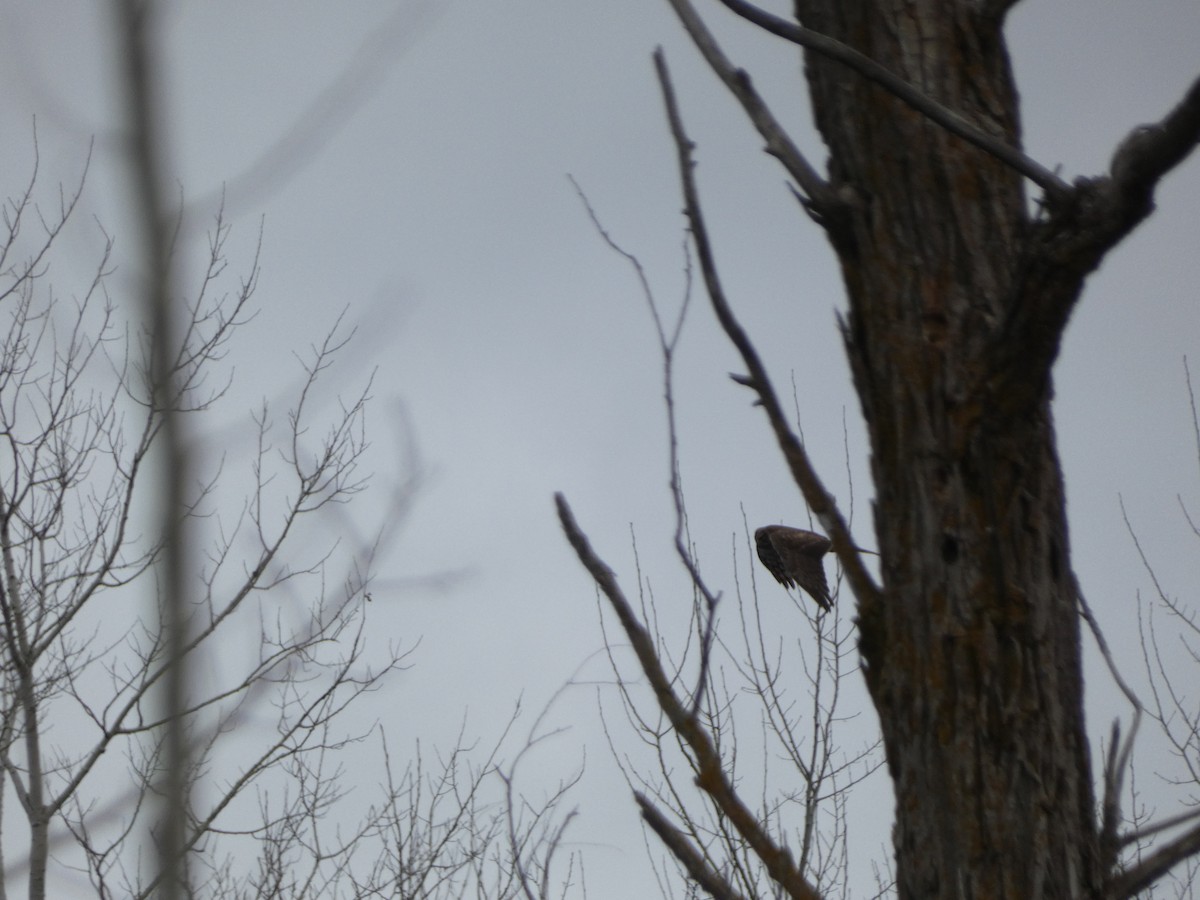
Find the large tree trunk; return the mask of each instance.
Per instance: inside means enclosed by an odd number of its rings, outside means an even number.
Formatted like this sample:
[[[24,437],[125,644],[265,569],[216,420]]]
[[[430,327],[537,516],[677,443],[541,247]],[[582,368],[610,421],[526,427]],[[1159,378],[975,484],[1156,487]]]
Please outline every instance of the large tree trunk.
[[[1060,331],[1048,330],[1054,345],[1025,357],[1013,316],[1041,302],[1029,290],[1079,290],[1081,271],[1065,283],[1030,277],[1026,245],[1032,233],[1021,176],[835,62],[809,54],[807,68],[817,121],[831,152],[830,182],[850,202],[847,216],[830,226],[848,290],[847,346],[870,434],[883,585],[882,602],[862,607],[862,649],[896,791],[896,871],[900,897],[1099,897],[1104,877],[1082,706],[1079,621],[1050,401],[1049,369]],[[984,13],[963,0],[797,0],[799,21],[858,49],[988,132],[1019,146],[1018,104],[1001,30],[1002,12]],[[1048,306],[1066,308],[1060,295]]]

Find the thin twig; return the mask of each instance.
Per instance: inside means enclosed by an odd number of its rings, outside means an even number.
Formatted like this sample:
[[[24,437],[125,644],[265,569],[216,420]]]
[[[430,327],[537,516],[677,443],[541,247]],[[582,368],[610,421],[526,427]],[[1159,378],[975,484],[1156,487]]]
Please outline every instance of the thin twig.
[[[600,221],[598,215],[576,180],[568,176],[596,230],[607,246],[629,263],[637,278],[656,330],[663,370],[663,396],[667,414],[669,478],[675,516],[674,543],[677,555],[688,572],[694,588],[705,603],[700,631],[700,663],[692,703],[693,713],[698,710],[707,684],[715,626],[716,610],[721,596],[709,588],[700,571],[699,564],[692,551],[687,533],[687,514],[679,461],[679,446],[674,387],[674,361],[692,296],[692,269],[689,255],[685,269],[687,277],[682,301],[674,323],[669,332],[643,267],[637,256],[620,246]]]

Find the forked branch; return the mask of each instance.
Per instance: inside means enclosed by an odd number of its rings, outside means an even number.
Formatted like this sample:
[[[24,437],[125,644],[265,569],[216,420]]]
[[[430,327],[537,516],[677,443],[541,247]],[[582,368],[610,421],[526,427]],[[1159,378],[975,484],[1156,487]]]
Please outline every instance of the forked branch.
[[[851,586],[860,603],[867,603],[879,598],[879,589],[865,567],[845,520],[832,497],[822,483],[798,438],[791,430],[770,380],[753,344],[734,315],[723,291],[700,205],[693,175],[692,144],[684,129],[661,47],[655,53],[654,58],[665,101],[671,130],[677,149],[685,206],[707,290],[715,313],[723,329],[742,357],[748,372],[747,376],[735,376],[735,380],[755,391],[766,413],[792,475],[806,502],[828,533]]]
[[[723,52],[699,16],[687,0],[669,0],[685,28],[710,67],[726,85],[743,107],[749,118],[766,142],[767,152],[779,160],[799,185],[820,221],[842,204],[832,187],[822,178],[799,150],[754,88],[748,74],[743,70],[736,68]],[[656,52],[656,57],[661,54],[661,49]]]
[[[1035,223],[1026,258],[1011,288],[1012,299],[1007,321],[995,334],[985,382],[981,387],[982,402],[993,404],[1002,414],[1016,418],[1030,414],[1048,390],[1050,368],[1057,356],[1066,325],[1081,294],[1085,278],[1100,265],[1107,253],[1144,221],[1154,209],[1154,192],[1161,179],[1193,151],[1200,140],[1200,78],[1196,79],[1179,104],[1157,123],[1136,127],[1115,150],[1108,177],[1081,179],[1050,209],[1051,215]]]
[[[769,32],[848,67],[882,88],[910,107],[957,136],[988,153],[1038,185],[1051,197],[1069,191],[1069,186],[1052,172],[1007,142],[984,131],[874,60],[840,41],[769,13],[743,0],[720,0],[727,8]],[[673,6],[687,5],[688,0],[671,0]]]
[[[818,900],[819,895],[796,865],[788,849],[775,843],[758,819],[739,797],[723,768],[719,752],[695,713],[676,694],[656,652],[653,639],[636,617],[612,570],[593,550],[586,536],[579,527],[564,496],[560,493],[555,495],[558,516],[565,534],[581,562],[610,603],[624,630],[661,710],[693,755],[698,785],[713,801],[728,821],[761,861],[769,874],[793,900]]]

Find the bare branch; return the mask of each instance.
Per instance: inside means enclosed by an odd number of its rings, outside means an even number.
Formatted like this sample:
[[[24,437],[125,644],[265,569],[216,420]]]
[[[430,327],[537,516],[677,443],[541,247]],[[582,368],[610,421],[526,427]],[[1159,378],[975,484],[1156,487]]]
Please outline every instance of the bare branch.
[[[720,0],[727,8],[771,33],[847,66],[950,132],[988,153],[1038,185],[1051,197],[1069,191],[1069,186],[1053,173],[1010,144],[985,132],[949,108],[944,106],[882,65],[842,42],[771,14],[743,0]]]
[[[842,206],[842,202],[828,183],[822,178],[799,150],[754,88],[748,73],[736,68],[725,55],[688,0],[669,0],[685,28],[711,68],[726,85],[743,107],[751,121],[765,141],[767,152],[778,159],[797,182],[806,196],[819,221],[826,219]],[[656,59],[662,52],[660,47],[656,52]]]
[[[1170,817],[1121,835],[1119,842],[1122,847],[1140,842],[1155,835],[1194,821],[1200,817],[1200,809],[1194,809]]]
[[[788,849],[775,843],[752,813],[741,800],[723,769],[719,752],[697,717],[675,694],[649,634],[635,616],[612,571],[592,549],[586,536],[579,527],[564,496],[556,493],[555,502],[563,530],[581,562],[609,601],[621,624],[653,691],[659,707],[693,754],[698,786],[710,796],[730,823],[753,850],[774,880],[795,900],[818,900],[818,893],[797,867]]]
[[[1107,900],[1124,900],[1151,886],[1155,881],[1179,863],[1200,852],[1200,824],[1163,847],[1151,853],[1118,875],[1109,883],[1106,893]]]
[[[206,210],[227,195],[234,199],[238,212],[257,208],[264,198],[279,190],[321,150],[372,97],[411,44],[430,29],[439,8],[434,2],[401,3],[372,30],[350,57],[350,62],[301,109],[277,138],[219,189],[188,202],[191,210]]]
[[[662,52],[657,50],[654,58],[667,109],[668,118],[677,149],[685,206],[707,290],[716,315],[723,329],[740,354],[749,372],[748,376],[733,376],[734,380],[753,389],[765,411],[795,481],[807,503],[827,531],[853,590],[861,604],[869,604],[879,598],[879,591],[863,562],[844,518],[814,469],[801,443],[792,432],[766,371],[753,344],[734,315],[723,291],[702,213],[693,175],[692,145],[683,128],[666,64]]]
[[[1077,180],[1071,190],[1054,198],[1047,208],[1048,215],[1034,223],[1027,258],[1013,282],[1007,319],[994,335],[985,384],[980,384],[979,404],[992,404],[1004,414],[1019,418],[1029,414],[1047,393],[1050,366],[1058,355],[1063,332],[1081,294],[1085,278],[1099,266],[1105,255],[1152,213],[1157,182],[1190,154],[1200,140],[1200,78],[1196,79],[1179,104],[1158,123],[1135,128],[1115,150],[1108,177]]]
[[[717,900],[742,900],[742,895],[735,891],[706,861],[696,850],[682,833],[670,823],[645,795],[635,791],[634,797],[641,810],[642,817],[687,871],[696,884]]]
[[[1133,130],[1117,148],[1110,168],[1112,187],[1128,206],[1137,209],[1145,207],[1143,216],[1153,210],[1152,195],[1158,181],[1188,156],[1200,141],[1200,76],[1192,84],[1180,102],[1158,123],[1141,126]]]

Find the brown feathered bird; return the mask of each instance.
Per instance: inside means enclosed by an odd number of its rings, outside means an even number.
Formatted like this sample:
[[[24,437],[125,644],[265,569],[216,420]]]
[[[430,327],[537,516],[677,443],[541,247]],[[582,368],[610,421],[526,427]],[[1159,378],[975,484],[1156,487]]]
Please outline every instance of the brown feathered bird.
[[[831,541],[826,537],[815,532],[779,525],[770,525],[756,529],[755,536],[759,558],[779,583],[789,588],[798,586],[810,595],[824,611],[831,610],[832,602],[823,566],[822,556],[831,549]]]

